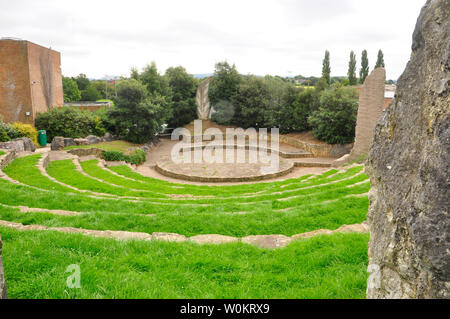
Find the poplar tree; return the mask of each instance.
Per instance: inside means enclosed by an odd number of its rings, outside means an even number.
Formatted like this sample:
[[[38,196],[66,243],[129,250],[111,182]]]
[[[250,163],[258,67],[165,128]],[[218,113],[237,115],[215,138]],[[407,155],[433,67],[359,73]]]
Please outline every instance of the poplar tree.
[[[384,68],[385,67],[384,56],[384,55],[381,49],[378,52],[377,60],[375,68],[379,68],[380,67]]]
[[[330,58],[330,54],[328,50],[325,51],[325,56],[323,60],[322,77],[322,78],[326,80],[327,84],[330,85],[331,83],[331,77]]]
[[[363,49],[361,61],[360,78],[360,82],[362,85],[369,74],[369,63],[367,53],[367,51]]]
[[[351,50],[350,57],[348,72],[348,76],[349,84],[351,85],[355,85],[357,84],[356,69],[356,56],[353,50],[352,52]]]

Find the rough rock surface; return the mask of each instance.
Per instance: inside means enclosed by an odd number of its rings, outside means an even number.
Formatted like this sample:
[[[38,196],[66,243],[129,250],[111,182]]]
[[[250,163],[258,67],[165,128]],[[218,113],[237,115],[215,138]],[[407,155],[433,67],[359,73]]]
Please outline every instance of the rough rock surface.
[[[90,135],[85,138],[88,140],[89,144],[97,144],[101,142],[102,142],[102,138],[98,137],[99,136]]]
[[[78,138],[74,139],[74,140],[77,146],[78,145],[89,145],[89,141],[85,138]]]
[[[197,111],[197,115],[200,120],[208,120],[210,117],[211,110],[209,98],[208,94],[210,81],[210,77],[202,82],[200,84],[198,87],[196,97]]]
[[[71,146],[75,146],[77,145],[74,140],[73,138],[64,138],[64,146],[67,147]]]
[[[56,151],[64,149],[65,145],[65,141],[64,137],[63,137],[58,136],[54,137],[51,143],[51,149],[52,151]]]
[[[116,139],[111,133],[106,133],[103,138],[103,141],[108,142],[112,141]]]
[[[7,293],[5,280],[4,276],[4,272],[2,260],[2,245],[1,236],[0,238],[0,299],[7,299]]]
[[[209,235],[200,235],[194,236],[189,238],[189,240],[198,244],[220,244],[237,242],[240,240],[239,239],[235,237],[220,235],[213,234]]]
[[[428,0],[419,17],[413,37],[412,55],[405,71],[398,81],[396,97],[376,126],[373,141],[369,155],[367,171],[371,180],[370,205],[368,219],[371,235],[369,247],[369,268],[372,272],[367,294],[367,298],[450,298],[450,221],[448,210],[450,206],[449,179],[450,127],[450,0]]]
[[[12,140],[13,141],[4,142],[0,143],[0,149],[15,150],[13,151],[20,152],[33,152],[37,149],[31,140],[31,139],[27,138],[23,137],[25,138],[20,138]]]
[[[242,242],[262,248],[273,249],[282,248],[286,246],[291,242],[291,238],[287,237],[283,235],[256,235],[252,236],[249,236],[242,238]]]

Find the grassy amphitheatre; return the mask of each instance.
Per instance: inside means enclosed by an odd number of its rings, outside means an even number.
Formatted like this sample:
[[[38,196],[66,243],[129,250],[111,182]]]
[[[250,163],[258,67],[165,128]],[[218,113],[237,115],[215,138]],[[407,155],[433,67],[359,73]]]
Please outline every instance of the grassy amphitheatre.
[[[360,229],[366,218],[370,185],[361,165],[352,165],[339,170],[333,169],[319,175],[310,175],[288,180],[236,185],[212,186],[173,183],[140,175],[127,165],[107,167],[97,159],[81,161],[77,158],[51,161],[45,169],[42,165],[44,153],[16,158],[6,167],[0,180],[0,231],[4,245],[3,254],[8,291],[11,298],[364,298],[367,278],[367,248],[369,235]],[[66,287],[67,267],[72,264],[80,265],[82,289],[70,289]]]

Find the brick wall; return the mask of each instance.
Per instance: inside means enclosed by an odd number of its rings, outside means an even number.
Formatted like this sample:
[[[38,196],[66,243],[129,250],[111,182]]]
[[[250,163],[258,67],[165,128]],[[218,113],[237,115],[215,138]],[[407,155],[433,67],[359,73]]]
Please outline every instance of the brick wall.
[[[20,122],[33,124],[37,113],[47,111],[49,108],[63,105],[62,76],[60,65],[60,54],[57,52],[27,41],[15,40],[0,40],[0,112],[5,122]]]
[[[27,41],[16,41],[2,40],[0,43],[0,112],[5,122],[12,122],[19,121],[28,123],[32,120],[31,116],[27,118],[26,111],[32,113],[32,109],[31,92],[28,67]]]

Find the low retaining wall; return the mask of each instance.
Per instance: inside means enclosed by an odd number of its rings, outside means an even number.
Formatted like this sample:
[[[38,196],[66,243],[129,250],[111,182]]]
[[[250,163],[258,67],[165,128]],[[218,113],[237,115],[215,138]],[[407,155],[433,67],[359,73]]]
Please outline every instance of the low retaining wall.
[[[308,143],[292,137],[288,136],[280,135],[279,138],[279,142],[287,144],[299,148],[311,153],[316,157],[329,157],[338,158],[343,156],[349,153],[353,147],[353,143],[349,144],[337,144],[333,145],[329,144],[316,144]]]
[[[77,156],[79,157],[93,155],[100,158],[102,157],[103,150],[98,148],[74,148],[76,149],[71,149],[66,152]]]
[[[157,163],[154,169],[159,173],[165,176],[178,179],[183,180],[194,182],[224,183],[224,182],[228,183],[246,182],[259,181],[271,179],[279,177],[286,175],[291,172],[295,168],[293,163],[286,169],[275,173],[258,175],[256,176],[234,177],[210,177],[202,176],[188,175],[167,170],[168,169],[163,168],[161,164]]]
[[[255,151],[259,152],[260,151],[272,154],[272,152],[278,155],[283,158],[308,158],[313,156],[312,154],[305,151],[293,152],[287,152],[279,150],[274,150],[270,148],[263,147],[250,145],[225,145],[221,144],[219,145],[213,145],[191,146],[184,147],[180,150],[184,151],[194,151],[198,149],[207,149],[222,148],[225,152],[227,148],[228,149],[236,149],[234,150],[241,149]]]
[[[17,154],[15,150],[1,150],[6,152],[5,153],[5,154],[0,156],[0,170],[2,170],[8,165],[16,158]]]

